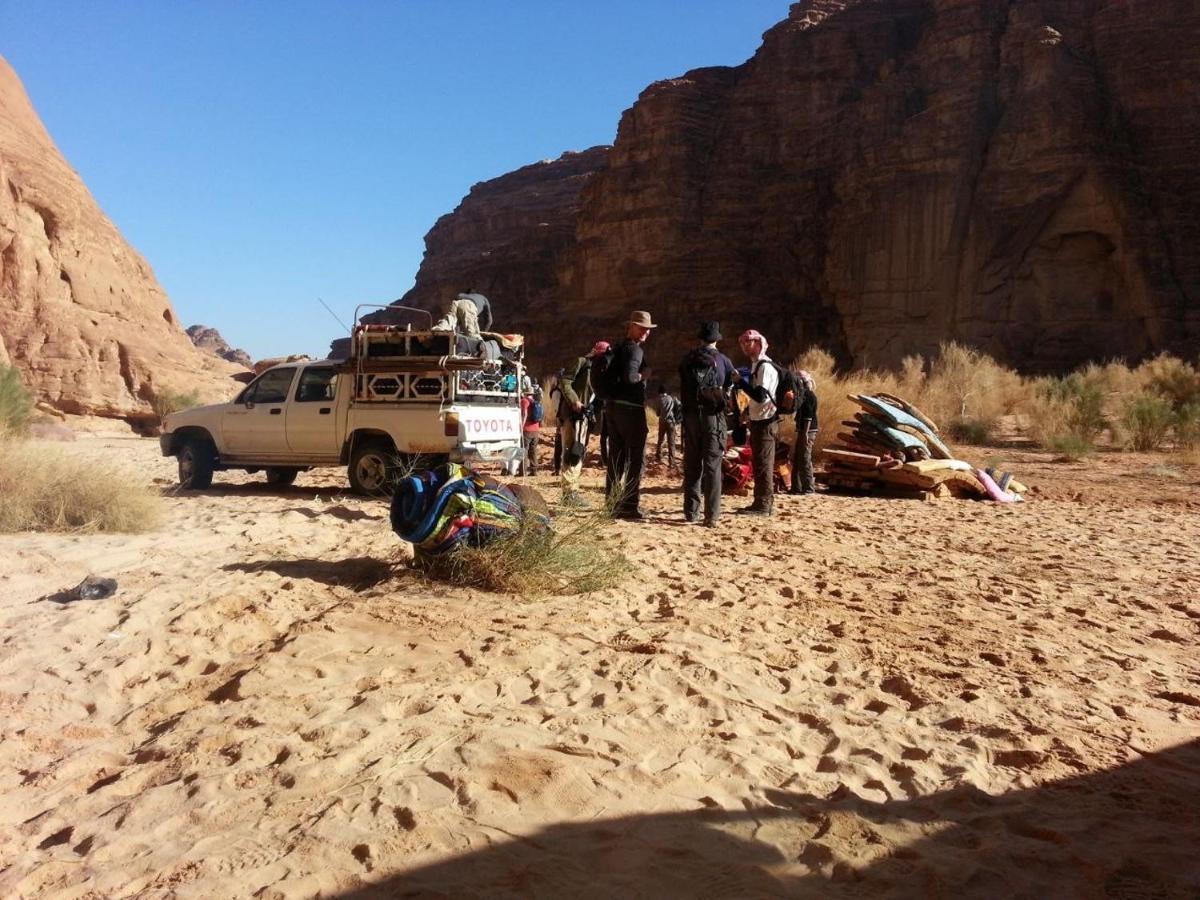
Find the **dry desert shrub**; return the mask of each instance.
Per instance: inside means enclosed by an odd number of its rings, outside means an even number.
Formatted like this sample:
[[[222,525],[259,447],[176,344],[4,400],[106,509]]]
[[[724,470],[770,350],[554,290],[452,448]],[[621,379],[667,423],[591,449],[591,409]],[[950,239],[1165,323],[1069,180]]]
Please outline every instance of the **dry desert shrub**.
[[[603,532],[604,525],[611,523],[611,511],[603,509],[556,519],[555,527],[548,529],[527,525],[480,548],[462,547],[442,556],[426,558],[421,564],[425,571],[436,578],[459,585],[532,598],[549,595],[590,593],[616,586],[632,570],[628,560],[612,546]]]
[[[11,367],[0,365],[0,437],[6,434],[19,434],[24,432],[31,418],[33,407],[32,400],[22,381],[18,370]]]
[[[144,488],[131,482],[127,474],[88,458],[39,446],[11,438],[0,439],[0,532],[35,531],[68,532],[109,532],[134,533],[148,531],[158,522],[159,500]]]
[[[1128,398],[1121,418],[1125,436],[1125,444],[1135,451],[1153,451],[1159,449],[1167,439],[1175,422],[1175,413],[1169,400],[1157,394],[1148,392],[1140,392]]]
[[[172,413],[200,405],[201,400],[197,391],[180,392],[164,391],[153,395],[150,402],[153,410],[159,418],[160,422]]]

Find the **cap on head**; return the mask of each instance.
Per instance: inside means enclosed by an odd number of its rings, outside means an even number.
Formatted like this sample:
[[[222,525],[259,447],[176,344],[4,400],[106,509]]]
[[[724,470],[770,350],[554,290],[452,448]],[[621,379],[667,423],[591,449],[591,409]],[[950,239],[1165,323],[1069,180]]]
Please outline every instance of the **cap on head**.
[[[650,329],[657,327],[652,321],[649,312],[641,310],[636,310],[631,313],[627,324],[635,325],[643,328]]]
[[[706,321],[701,327],[699,334],[699,339],[706,343],[713,343],[722,340],[722,336],[720,332],[719,322],[715,321]]]

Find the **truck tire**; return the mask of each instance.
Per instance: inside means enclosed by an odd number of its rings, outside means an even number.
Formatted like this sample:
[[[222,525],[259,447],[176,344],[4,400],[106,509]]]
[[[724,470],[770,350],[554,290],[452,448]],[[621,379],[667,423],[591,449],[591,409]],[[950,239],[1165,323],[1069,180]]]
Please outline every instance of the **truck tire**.
[[[211,487],[215,463],[215,451],[210,442],[201,439],[193,438],[185,441],[177,452],[177,457],[180,487],[186,490],[203,490]]]
[[[390,442],[379,440],[367,440],[358,444],[351,455],[348,468],[348,475],[351,487],[356,493],[372,496],[385,496],[392,493],[397,455],[396,450]]]
[[[268,467],[266,470],[266,481],[269,486],[287,486],[293,484],[300,471],[298,468],[280,467]]]

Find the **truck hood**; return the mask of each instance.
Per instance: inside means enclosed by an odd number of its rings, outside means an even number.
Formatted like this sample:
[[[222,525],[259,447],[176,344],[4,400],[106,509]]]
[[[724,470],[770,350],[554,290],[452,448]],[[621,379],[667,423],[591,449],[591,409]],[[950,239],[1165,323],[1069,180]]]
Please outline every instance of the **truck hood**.
[[[222,409],[229,406],[229,403],[219,403],[189,408],[169,414],[164,420],[163,427],[165,432],[170,432],[184,426],[212,421],[212,417]]]

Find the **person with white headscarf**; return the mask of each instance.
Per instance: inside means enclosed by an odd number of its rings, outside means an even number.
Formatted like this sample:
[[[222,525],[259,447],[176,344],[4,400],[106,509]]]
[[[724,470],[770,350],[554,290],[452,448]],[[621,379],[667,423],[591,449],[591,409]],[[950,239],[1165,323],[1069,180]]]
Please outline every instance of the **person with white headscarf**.
[[[739,338],[741,349],[751,360],[751,372],[749,384],[740,381],[740,387],[749,397],[750,437],[754,476],[754,497],[752,505],[737,511],[742,514],[771,517],[773,509],[775,456],[779,424],[775,399],[780,377],[777,365],[766,355],[768,344],[764,336],[753,328],[744,332]]]

